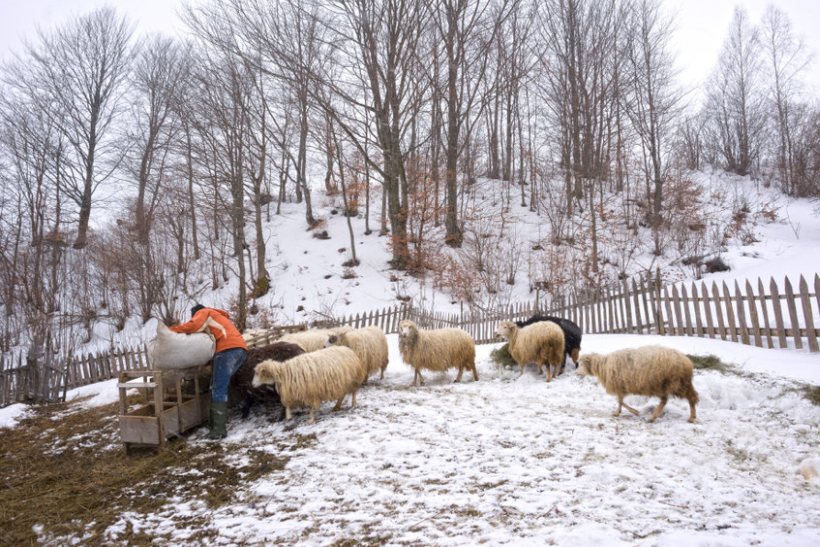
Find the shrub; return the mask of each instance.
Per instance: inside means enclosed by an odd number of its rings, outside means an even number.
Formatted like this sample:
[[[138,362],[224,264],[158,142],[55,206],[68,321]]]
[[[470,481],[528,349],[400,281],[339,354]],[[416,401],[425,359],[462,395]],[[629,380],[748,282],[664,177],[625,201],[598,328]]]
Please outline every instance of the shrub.
[[[709,273],[715,273],[719,272],[728,271],[731,269],[722,259],[721,257],[716,257],[704,262],[705,270]]]

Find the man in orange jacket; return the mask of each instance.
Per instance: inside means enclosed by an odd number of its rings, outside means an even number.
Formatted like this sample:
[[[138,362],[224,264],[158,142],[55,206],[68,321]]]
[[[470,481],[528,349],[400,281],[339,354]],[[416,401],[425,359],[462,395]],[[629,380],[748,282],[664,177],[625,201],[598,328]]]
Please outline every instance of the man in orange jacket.
[[[215,338],[216,342],[211,383],[211,403],[209,425],[209,439],[223,439],[227,434],[226,426],[228,411],[227,407],[228,387],[231,377],[245,362],[247,358],[247,346],[241,334],[230,320],[227,312],[213,308],[208,308],[196,303],[191,309],[192,317],[190,321],[179,325],[171,326],[170,330],[179,333],[190,334],[200,332],[208,332]]]

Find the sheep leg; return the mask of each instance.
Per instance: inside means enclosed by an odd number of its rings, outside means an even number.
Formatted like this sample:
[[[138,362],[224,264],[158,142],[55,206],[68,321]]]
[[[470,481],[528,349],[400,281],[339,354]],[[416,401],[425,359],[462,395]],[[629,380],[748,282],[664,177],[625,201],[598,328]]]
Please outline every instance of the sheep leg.
[[[458,373],[454,383],[458,383],[461,381],[463,373],[464,368],[460,366],[458,370]]]
[[[664,409],[666,405],[668,400],[668,396],[662,396],[660,399],[660,403],[648,421],[653,422],[660,416]]]
[[[689,400],[690,412],[690,416],[688,420],[689,424],[695,422],[697,418],[696,413],[696,399],[695,399],[690,396]]]
[[[309,419],[308,423],[310,424],[314,424],[315,422],[315,410],[313,406],[310,407]]]
[[[619,416],[622,408],[626,408],[631,414],[638,416],[640,412],[626,404],[623,399],[624,395],[620,394],[617,396],[618,400],[618,406],[614,412],[613,411],[613,416]]]
[[[253,395],[247,394],[241,406],[241,416],[243,420],[248,418],[251,408],[255,401]]]
[[[333,411],[339,411],[341,408],[345,395],[341,395],[343,396],[338,400],[333,408]]]
[[[551,382],[552,376],[552,368],[551,364],[547,363],[545,365],[546,370],[545,373],[546,378],[546,382]],[[541,366],[542,365],[539,365],[539,371]]]
[[[472,370],[474,378],[474,381],[478,381],[479,379],[478,372],[477,374],[477,369],[475,363],[473,363],[472,366]]]
[[[291,407],[290,406],[286,406],[285,409],[285,418],[286,420],[290,420],[292,417]]]
[[[356,396],[357,390],[352,391],[352,395],[351,408],[356,406]]]

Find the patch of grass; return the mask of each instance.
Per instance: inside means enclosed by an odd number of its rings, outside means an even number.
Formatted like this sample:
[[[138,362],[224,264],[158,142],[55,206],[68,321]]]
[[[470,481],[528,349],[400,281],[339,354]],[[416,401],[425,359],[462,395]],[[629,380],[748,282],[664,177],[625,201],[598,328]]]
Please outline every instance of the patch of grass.
[[[74,410],[71,404],[64,403],[34,408],[31,415],[14,428],[0,430],[0,516],[0,545],[30,545],[39,542],[33,526],[41,527],[41,538],[83,537],[86,544],[104,544],[104,530],[119,520],[124,510],[145,515],[155,512],[174,498],[201,499],[213,509],[230,502],[241,485],[254,481],[260,477],[283,469],[289,459],[260,451],[237,449],[225,443],[191,443],[177,440],[169,442],[162,451],[146,450],[126,455],[119,438],[118,403],[91,409]],[[148,530],[134,531],[128,526],[117,540],[130,545],[147,545],[163,538]],[[195,524],[206,539],[218,533],[203,522]]]
[[[496,363],[503,366],[513,366],[516,364],[509,352],[509,344],[505,344],[500,347],[492,351],[489,357]]]
[[[820,386],[807,386],[802,389],[805,398],[811,402],[814,406],[820,406]]]
[[[695,369],[700,370],[714,370],[724,374],[727,373],[732,372],[732,366],[722,361],[717,356],[711,355],[687,355],[693,364]]]

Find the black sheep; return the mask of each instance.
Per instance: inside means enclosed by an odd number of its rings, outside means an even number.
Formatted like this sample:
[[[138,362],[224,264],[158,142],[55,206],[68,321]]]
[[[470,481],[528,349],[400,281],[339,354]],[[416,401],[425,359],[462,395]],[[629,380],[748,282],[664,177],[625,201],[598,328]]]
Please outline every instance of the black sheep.
[[[265,346],[249,349],[247,360],[235,373],[232,377],[230,387],[235,399],[241,401],[241,413],[243,419],[248,417],[251,408],[257,400],[264,401],[280,409],[279,420],[283,419],[284,409],[281,404],[280,397],[273,385],[264,385],[257,388],[252,387],[252,382],[256,365],[267,360],[285,361],[306,352],[298,345],[286,342],[276,342]]]
[[[563,330],[565,341],[565,352],[572,360],[577,367],[582,336],[582,332],[579,326],[570,320],[554,316],[549,316],[537,314],[524,321],[515,321],[519,328],[538,322],[549,321],[557,324]],[[563,362],[558,373],[563,373],[564,367]]]

